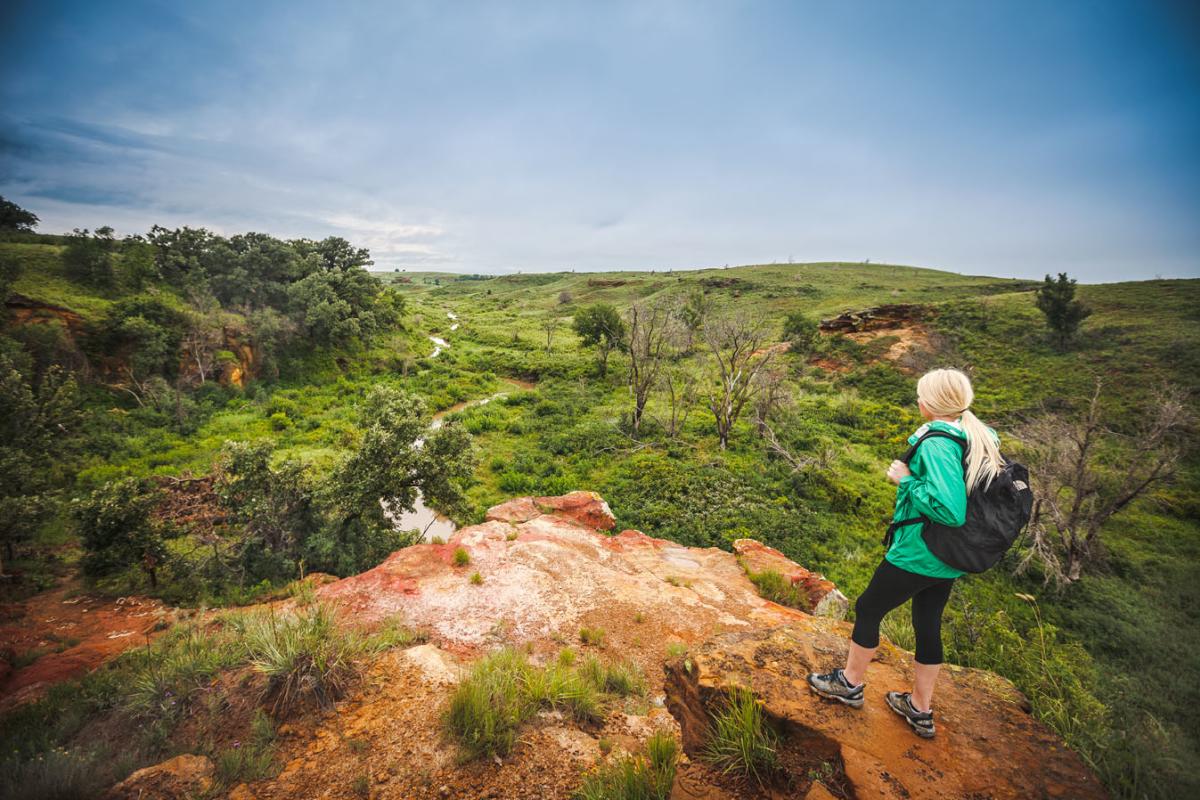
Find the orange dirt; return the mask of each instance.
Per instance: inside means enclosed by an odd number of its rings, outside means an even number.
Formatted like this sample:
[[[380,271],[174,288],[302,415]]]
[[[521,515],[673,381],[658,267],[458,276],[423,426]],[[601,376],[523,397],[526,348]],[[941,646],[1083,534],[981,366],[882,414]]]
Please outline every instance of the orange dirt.
[[[51,685],[86,673],[126,649],[145,644],[152,633],[169,625],[174,620],[174,611],[157,600],[141,597],[106,598],[84,592],[79,581],[71,581],[53,590],[36,595],[24,601],[0,605],[0,651],[8,662],[42,652],[32,663],[12,671],[0,685],[0,711],[38,697]]]

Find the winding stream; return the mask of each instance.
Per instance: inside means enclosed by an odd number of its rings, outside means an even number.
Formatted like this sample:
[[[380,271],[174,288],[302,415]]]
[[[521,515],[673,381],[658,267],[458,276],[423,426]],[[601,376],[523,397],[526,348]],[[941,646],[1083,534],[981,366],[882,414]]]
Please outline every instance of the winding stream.
[[[425,504],[423,496],[419,492],[412,510],[396,516],[385,510],[395,529],[403,531],[417,529],[422,531],[424,541],[428,542],[435,537],[446,539],[458,529],[455,523]],[[472,406],[483,405],[507,395],[510,391],[501,391],[480,399],[460,402],[434,415],[430,425],[430,430],[436,430],[441,427],[446,416]],[[450,346],[446,340],[439,337],[429,336],[435,347],[429,358],[437,357],[442,351]],[[535,384],[508,378],[500,378],[501,381],[519,390],[533,389]],[[451,332],[459,327],[458,317],[453,311],[447,311],[447,317],[454,322],[450,327]],[[424,438],[415,441],[415,446],[419,447],[424,444]]]

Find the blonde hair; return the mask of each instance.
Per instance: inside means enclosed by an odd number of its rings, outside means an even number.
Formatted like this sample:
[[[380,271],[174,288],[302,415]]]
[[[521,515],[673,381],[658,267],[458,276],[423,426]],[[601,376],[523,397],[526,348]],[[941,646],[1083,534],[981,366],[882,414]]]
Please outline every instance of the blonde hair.
[[[917,387],[918,398],[935,417],[958,417],[967,440],[966,453],[966,483],[968,494],[981,484],[986,487],[1002,468],[1004,463],[998,444],[991,432],[969,409],[974,396],[969,378],[962,371],[951,369],[936,369],[927,373],[919,379]]]

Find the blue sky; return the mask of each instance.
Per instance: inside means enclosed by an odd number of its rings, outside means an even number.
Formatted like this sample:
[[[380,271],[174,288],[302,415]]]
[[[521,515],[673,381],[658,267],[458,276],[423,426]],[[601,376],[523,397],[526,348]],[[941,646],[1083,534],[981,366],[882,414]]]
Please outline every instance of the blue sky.
[[[1065,269],[1085,282],[1200,274],[1200,12],[1185,0],[1149,2],[591,2],[11,2],[0,9],[0,193],[39,213],[48,232],[111,224],[121,233],[143,232],[153,224],[206,226],[225,233],[259,230],[286,237],[340,235],[371,248],[379,267],[483,272],[676,268],[775,261],[858,260],[914,264],[961,272],[1034,277]]]

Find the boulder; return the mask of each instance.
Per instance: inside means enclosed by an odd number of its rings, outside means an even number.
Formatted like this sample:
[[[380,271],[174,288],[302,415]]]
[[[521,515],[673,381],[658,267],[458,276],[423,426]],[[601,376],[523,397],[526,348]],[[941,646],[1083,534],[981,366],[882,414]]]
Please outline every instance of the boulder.
[[[1025,710],[1022,696],[1009,682],[991,673],[947,665],[940,676],[935,703],[937,734],[932,740],[919,739],[885,703],[884,692],[912,686],[912,656],[885,643],[868,676],[865,707],[857,710],[820,698],[809,690],[805,680],[808,672],[825,670],[844,661],[850,629],[848,624],[806,615],[784,625],[721,633],[665,665],[667,706],[680,725],[685,753],[696,754],[708,740],[710,715],[722,706],[733,687],[750,688],[761,704],[769,724],[782,734],[780,751],[814,755],[833,770],[833,784],[849,787],[849,796],[861,798],[986,798],[1005,800],[1028,798],[1069,798],[1079,800],[1109,797],[1097,779],[1061,739]],[[806,775],[791,775],[792,785],[807,783]],[[813,787],[808,797],[825,796]]]
[[[604,531],[611,530],[617,522],[608,505],[598,493],[587,491],[573,491],[566,495],[554,497],[539,497],[533,500],[540,509],[577,522],[592,529]]]
[[[206,794],[211,787],[215,765],[209,758],[197,755],[185,754],[134,772],[129,777],[112,787],[104,796],[104,800],[182,800]]]

